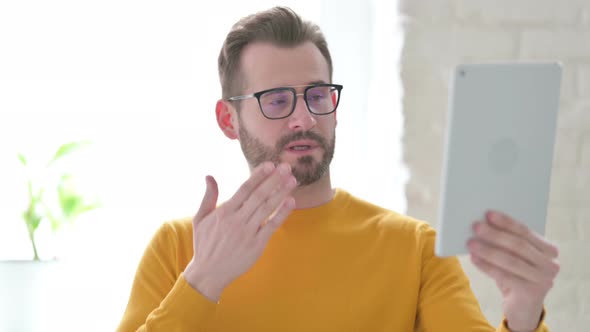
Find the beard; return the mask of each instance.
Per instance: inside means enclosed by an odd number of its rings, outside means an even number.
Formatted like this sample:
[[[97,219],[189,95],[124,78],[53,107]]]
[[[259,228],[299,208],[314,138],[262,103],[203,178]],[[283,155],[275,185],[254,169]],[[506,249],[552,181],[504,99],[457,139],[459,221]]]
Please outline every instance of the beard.
[[[269,147],[265,145],[259,140],[251,135],[249,131],[245,129],[243,123],[239,119],[240,125],[239,132],[241,148],[248,163],[254,168],[266,161],[270,161],[277,165],[281,162],[281,155],[288,144],[294,141],[306,139],[313,140],[323,149],[323,154],[320,161],[316,161],[314,156],[308,155],[297,158],[296,164],[291,166],[293,175],[297,181],[299,186],[303,186],[311,184],[322,178],[325,174],[329,174],[329,167],[334,155],[335,145],[335,135],[334,131],[330,142],[318,134],[310,131],[301,131],[286,135],[280,138],[274,147]]]

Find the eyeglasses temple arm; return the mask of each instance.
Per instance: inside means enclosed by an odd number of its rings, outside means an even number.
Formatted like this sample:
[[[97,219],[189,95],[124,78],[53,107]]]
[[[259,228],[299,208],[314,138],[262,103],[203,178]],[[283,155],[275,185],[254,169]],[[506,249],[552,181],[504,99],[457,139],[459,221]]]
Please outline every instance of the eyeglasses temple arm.
[[[251,95],[246,95],[230,97],[226,100],[230,101],[234,101],[246,99],[250,98],[255,97],[254,94],[249,94]]]

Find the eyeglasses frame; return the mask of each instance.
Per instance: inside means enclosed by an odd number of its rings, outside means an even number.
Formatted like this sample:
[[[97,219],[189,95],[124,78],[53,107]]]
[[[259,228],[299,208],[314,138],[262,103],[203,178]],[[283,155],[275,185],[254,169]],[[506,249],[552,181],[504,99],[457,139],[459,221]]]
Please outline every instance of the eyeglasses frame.
[[[320,84],[314,84],[294,86],[280,87],[273,88],[260,91],[250,94],[230,97],[225,100],[230,101],[238,101],[247,99],[252,98],[256,98],[258,102],[259,108],[264,117],[271,120],[278,120],[286,118],[293,114],[294,111],[297,104],[297,97],[302,95],[308,111],[312,114],[317,115],[326,115],[334,113],[339,105],[341,92],[344,85],[324,83]],[[272,117],[268,117],[264,112],[260,100],[260,98],[263,94],[274,91],[278,91],[279,90],[284,90],[291,91],[295,97],[294,100],[291,111],[287,115],[280,117],[276,118]],[[336,104],[331,112],[327,113],[316,113],[312,111],[307,100],[306,95],[307,91],[314,88],[323,86],[328,86],[334,88],[338,91],[338,99],[336,100]],[[297,93],[296,88],[301,88],[306,87],[303,93]]]

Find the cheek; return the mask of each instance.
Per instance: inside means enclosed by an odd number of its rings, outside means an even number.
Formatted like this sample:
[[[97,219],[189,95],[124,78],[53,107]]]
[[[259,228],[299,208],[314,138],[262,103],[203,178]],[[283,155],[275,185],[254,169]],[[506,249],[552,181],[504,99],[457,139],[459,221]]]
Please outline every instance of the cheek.
[[[279,139],[285,134],[285,130],[279,126],[275,126],[274,123],[267,123],[270,121],[265,118],[251,118],[249,119],[243,119],[242,125],[246,131],[247,130],[250,135],[258,140],[262,143],[267,146],[274,146]]]
[[[336,116],[334,115],[327,115],[319,121],[317,125],[321,131],[325,134],[331,134],[334,130],[336,126]]]
[[[262,131],[261,132],[260,137],[262,138],[264,143],[269,146],[275,146],[280,139],[284,136],[286,135],[287,131],[279,129],[273,128],[266,128]]]

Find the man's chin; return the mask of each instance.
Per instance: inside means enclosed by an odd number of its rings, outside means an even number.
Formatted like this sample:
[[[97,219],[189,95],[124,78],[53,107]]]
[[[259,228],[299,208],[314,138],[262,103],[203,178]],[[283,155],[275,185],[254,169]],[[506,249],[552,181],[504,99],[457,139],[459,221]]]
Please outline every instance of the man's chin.
[[[321,170],[320,165],[315,162],[311,164],[306,163],[302,164],[298,164],[292,167],[292,172],[298,183],[298,187],[309,185],[315,183],[323,177],[325,172]]]
[[[311,165],[319,162],[322,156],[321,154],[317,153],[300,154],[300,155],[292,153],[286,152],[281,155],[280,160],[281,162],[285,162],[290,164],[293,166],[297,164],[301,164],[302,165],[307,164]]]
[[[306,186],[311,185],[319,181],[322,177],[317,174],[305,173],[295,173],[294,171],[294,175],[297,181],[297,186],[298,188]]]

